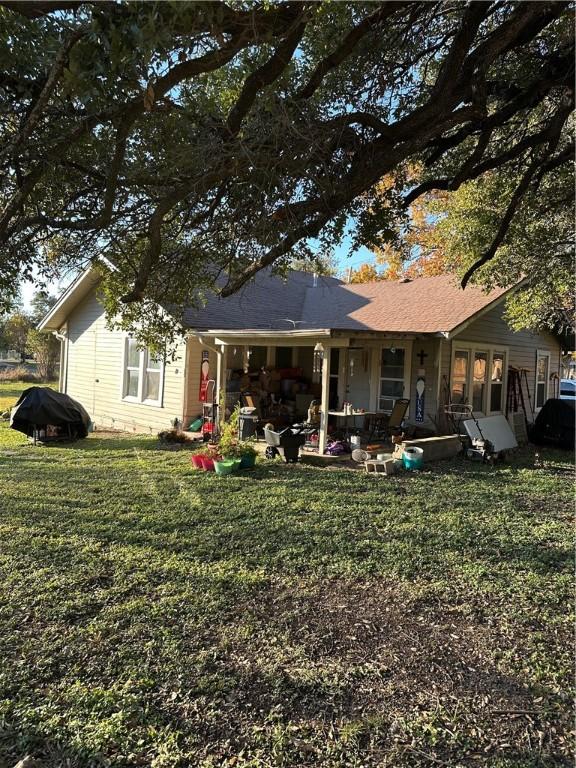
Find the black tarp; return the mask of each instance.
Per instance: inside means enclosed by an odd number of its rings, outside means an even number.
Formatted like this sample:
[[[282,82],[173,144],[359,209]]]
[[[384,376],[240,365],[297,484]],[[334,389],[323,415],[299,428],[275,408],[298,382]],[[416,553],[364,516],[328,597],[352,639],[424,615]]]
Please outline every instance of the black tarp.
[[[562,399],[548,399],[540,411],[530,432],[529,438],[532,443],[539,445],[546,443],[553,443],[564,449],[575,449],[576,419],[576,402]]]
[[[25,390],[11,411],[10,424],[11,428],[31,436],[35,428],[44,428],[48,425],[62,428],[62,434],[75,438],[82,438],[87,436],[90,425],[90,417],[82,405],[67,395],[55,391],[49,388],[33,386]]]

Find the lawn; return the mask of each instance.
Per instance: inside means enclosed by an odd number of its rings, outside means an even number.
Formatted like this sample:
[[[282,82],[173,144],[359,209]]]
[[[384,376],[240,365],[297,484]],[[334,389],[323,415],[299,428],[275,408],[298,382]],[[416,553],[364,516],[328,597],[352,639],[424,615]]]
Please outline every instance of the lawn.
[[[221,768],[483,766],[510,768],[572,765],[572,632],[572,457],[549,449],[537,458],[530,447],[495,469],[462,460],[436,464],[419,473],[391,478],[265,462],[250,474],[220,478],[191,470],[188,451],[161,450],[155,438],[98,434],[69,447],[32,447],[4,424],[0,426],[0,768],[10,767],[28,753],[46,767],[129,766]],[[19,393],[0,391],[0,408]]]

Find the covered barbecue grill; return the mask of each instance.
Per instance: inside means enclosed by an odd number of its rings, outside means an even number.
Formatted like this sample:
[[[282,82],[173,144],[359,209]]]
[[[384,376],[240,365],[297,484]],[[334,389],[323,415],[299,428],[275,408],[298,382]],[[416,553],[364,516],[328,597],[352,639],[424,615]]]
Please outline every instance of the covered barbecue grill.
[[[46,387],[33,386],[25,390],[11,411],[10,422],[11,428],[24,433],[29,437],[44,442],[60,440],[72,440],[86,437],[91,428],[91,421],[87,412],[81,404],[69,396]]]

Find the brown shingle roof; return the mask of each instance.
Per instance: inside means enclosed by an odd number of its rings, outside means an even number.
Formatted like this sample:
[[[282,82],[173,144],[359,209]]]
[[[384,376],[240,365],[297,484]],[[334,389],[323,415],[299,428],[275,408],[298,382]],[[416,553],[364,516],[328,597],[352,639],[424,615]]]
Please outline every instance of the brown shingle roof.
[[[319,277],[314,287],[312,274],[293,271],[285,282],[267,272],[262,272],[239,293],[223,300],[212,295],[205,306],[197,311],[187,310],[184,323],[190,328],[239,330],[258,329],[288,330],[293,327],[302,330],[324,329],[408,333],[432,333],[449,332],[506,293],[508,289],[496,289],[487,294],[475,286],[469,286],[463,291],[453,276],[447,275],[415,279],[407,283],[384,281],[362,284],[345,284],[335,279]],[[295,326],[287,322],[287,318],[295,321]]]

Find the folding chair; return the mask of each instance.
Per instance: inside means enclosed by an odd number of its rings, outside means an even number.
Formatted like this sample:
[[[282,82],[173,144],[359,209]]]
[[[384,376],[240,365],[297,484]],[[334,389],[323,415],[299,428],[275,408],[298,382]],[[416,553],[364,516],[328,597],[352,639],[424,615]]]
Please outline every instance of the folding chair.
[[[394,431],[400,429],[410,403],[409,399],[402,398],[395,401],[393,408],[390,414],[383,414],[375,418],[372,424],[371,431],[368,440],[369,444],[376,435],[383,440],[389,438]]]

